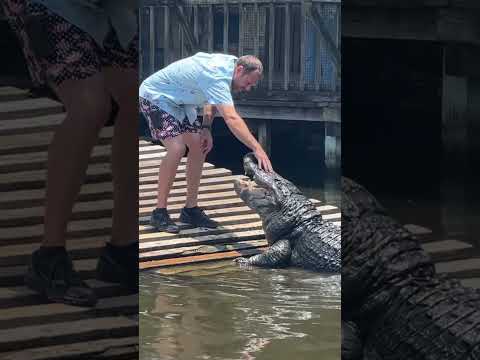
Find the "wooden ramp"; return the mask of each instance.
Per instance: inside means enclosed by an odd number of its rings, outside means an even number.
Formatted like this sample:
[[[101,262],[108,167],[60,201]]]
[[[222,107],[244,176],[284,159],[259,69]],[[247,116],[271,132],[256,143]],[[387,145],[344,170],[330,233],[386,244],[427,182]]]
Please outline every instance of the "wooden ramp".
[[[74,259],[76,268],[98,294],[99,302],[95,308],[86,308],[56,304],[47,304],[37,295],[23,285],[23,278],[31,252],[37,248],[43,232],[42,222],[47,151],[55,129],[65,116],[62,105],[55,101],[44,98],[30,98],[27,91],[14,88],[0,88],[0,304],[0,359],[57,359],[74,358],[97,359],[138,359],[138,295],[128,295],[116,285],[95,280],[94,275],[97,257],[102,246],[109,237],[111,222],[112,190],[109,160],[113,128],[103,128],[98,146],[94,150],[88,171],[87,182],[82,189],[68,233],[68,246]]]
[[[206,162],[203,172],[199,192],[199,204],[211,218],[220,224],[220,228],[212,229],[192,228],[185,224],[180,224],[181,230],[180,234],[171,234],[163,232],[157,232],[148,224],[151,212],[155,206],[156,200],[156,177],[142,177],[140,188],[140,230],[140,269],[165,268],[174,266],[208,262],[235,258],[239,256],[256,254],[262,251],[267,245],[259,216],[246,206],[234,191],[233,184],[235,179],[243,176],[233,175],[229,169],[216,168]],[[181,167],[178,172],[168,203],[168,208],[173,220],[178,222],[179,213],[184,204],[186,193],[185,168]],[[141,172],[145,171],[143,162],[155,154],[162,156],[164,150],[141,140],[140,144]],[[327,218],[340,225],[340,212],[338,208],[315,201],[320,212]]]

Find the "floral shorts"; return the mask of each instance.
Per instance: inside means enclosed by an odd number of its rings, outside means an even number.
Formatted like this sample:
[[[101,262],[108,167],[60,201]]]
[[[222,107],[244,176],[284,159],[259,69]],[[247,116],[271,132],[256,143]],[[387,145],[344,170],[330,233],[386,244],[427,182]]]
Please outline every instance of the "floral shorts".
[[[138,33],[126,49],[122,48],[112,27],[104,42],[103,50],[90,35],[51,11],[43,5],[25,0],[2,0],[0,6],[2,6],[7,20],[17,37],[20,41],[33,84],[38,87],[52,83],[58,86],[66,79],[83,79],[100,72],[103,66],[108,66],[124,68],[136,68],[138,63]]]
[[[150,128],[151,136],[154,140],[163,140],[168,138],[172,138],[187,132],[193,133],[197,133],[200,131],[202,124],[202,119],[197,118],[192,126],[186,118],[180,121],[168,113],[159,108],[146,99],[140,97],[139,100],[140,111],[145,117]]]

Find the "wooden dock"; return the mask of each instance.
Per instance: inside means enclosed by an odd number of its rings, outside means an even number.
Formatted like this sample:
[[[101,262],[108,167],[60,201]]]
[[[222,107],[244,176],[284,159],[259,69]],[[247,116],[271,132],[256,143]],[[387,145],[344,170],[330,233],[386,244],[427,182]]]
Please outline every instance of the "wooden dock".
[[[55,359],[74,358],[103,359],[138,359],[138,294],[128,295],[115,284],[97,281],[94,275],[98,254],[105,241],[109,239],[111,223],[112,190],[109,160],[113,128],[103,128],[98,146],[94,150],[88,171],[87,182],[83,187],[69,228],[67,245],[72,255],[76,268],[98,294],[99,301],[95,308],[86,308],[57,304],[47,304],[37,295],[23,285],[23,278],[31,252],[38,247],[43,233],[43,207],[47,152],[55,128],[65,117],[61,103],[45,98],[31,98],[27,91],[14,88],[0,88],[0,285],[0,359]]]

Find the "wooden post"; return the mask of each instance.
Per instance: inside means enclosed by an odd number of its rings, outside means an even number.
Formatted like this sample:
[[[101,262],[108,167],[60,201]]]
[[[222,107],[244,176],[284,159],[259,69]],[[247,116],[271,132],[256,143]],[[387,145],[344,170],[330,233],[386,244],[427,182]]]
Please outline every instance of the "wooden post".
[[[335,169],[340,168],[341,156],[341,146],[340,125],[339,123],[331,122],[325,122],[325,164],[327,168]]]
[[[260,26],[260,22],[259,7],[257,2],[256,1],[254,5],[255,23],[256,29],[254,37],[254,54],[257,58],[259,55],[259,40]]]
[[[154,6],[149,6],[149,41],[150,69],[150,74],[153,74],[155,71],[155,52],[156,48],[155,39],[155,25]]]
[[[139,32],[138,36],[139,36],[138,48],[139,60],[139,81],[144,78],[143,69],[143,57],[142,55],[144,50],[142,47],[144,33],[143,28],[143,20],[142,22],[144,7],[140,7],[138,19]]]
[[[465,189],[461,180],[465,172],[467,165],[467,130],[468,126],[467,121],[468,87],[468,77],[460,75],[451,75],[447,73],[447,67],[448,63],[452,58],[453,52],[449,45],[445,45],[443,51],[443,80],[442,103],[442,139],[444,152],[442,174],[443,183],[442,186],[442,203],[444,204],[442,210],[443,224],[446,235],[454,237],[464,233],[466,224],[466,198]]]
[[[290,10],[290,4],[287,3],[285,6],[285,36],[284,59],[284,90],[288,90],[289,86],[290,64],[290,51],[291,53],[290,45],[290,41],[291,37],[290,32],[291,25]]]
[[[300,20],[301,28],[300,53],[300,69],[299,90],[304,92],[305,86],[305,61],[306,31],[307,24],[306,19],[306,5],[304,0],[302,0],[301,7],[301,22]]]
[[[194,37],[197,44],[200,45],[199,42],[199,34],[198,13],[198,5],[194,5],[193,9],[194,25]]]
[[[269,65],[268,76],[268,90],[272,90],[273,85],[274,69],[274,43],[275,39],[274,35],[275,29],[275,11],[274,4],[270,2],[269,11],[270,9],[269,24],[269,57],[268,61]]]
[[[169,63],[170,53],[169,55],[170,50],[169,45],[170,36],[169,32],[170,26],[169,19],[170,21],[169,11],[169,7],[165,5],[164,10],[164,67],[168,65]]]
[[[242,2],[239,2],[238,6],[239,18],[239,42],[238,46],[239,46],[238,51],[238,55],[240,58],[243,54],[244,31],[244,20],[245,18],[243,14],[244,13],[243,8]]]
[[[229,53],[228,49],[228,45],[229,21],[229,8],[227,3],[225,1],[224,6],[224,23],[223,42],[223,49],[225,54]]]
[[[315,34],[316,42],[315,40],[316,45],[315,54],[315,90],[318,91],[320,90],[321,74],[321,54],[322,44],[321,35],[317,30]],[[331,89],[334,90],[336,89]]]
[[[260,144],[269,157],[271,153],[271,120],[264,119],[260,119],[256,121],[258,122],[258,140]]]
[[[213,51],[213,39],[214,35],[213,32],[213,6],[211,3],[208,7],[208,49],[209,53],[212,53]]]

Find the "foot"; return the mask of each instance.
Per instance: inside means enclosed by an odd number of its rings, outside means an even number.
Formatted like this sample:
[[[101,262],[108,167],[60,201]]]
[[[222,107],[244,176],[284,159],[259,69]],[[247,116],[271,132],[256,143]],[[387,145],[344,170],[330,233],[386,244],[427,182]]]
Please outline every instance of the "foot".
[[[152,213],[150,221],[151,226],[152,226],[158,231],[163,231],[171,233],[179,233],[180,230],[178,225],[173,222],[170,217],[166,209],[164,208],[156,208]]]
[[[211,219],[205,214],[204,210],[197,206],[190,208],[184,207],[181,212],[180,218],[180,222],[190,224],[196,227],[217,228],[219,224]]]
[[[118,283],[123,287],[127,289],[132,293],[137,293],[139,281],[138,278],[138,267],[139,253],[138,242],[136,242],[126,246],[115,246],[109,243],[107,243],[101,253],[97,266],[97,279],[109,282]]]
[[[39,293],[51,302],[63,303],[72,305],[85,306],[95,306],[97,299],[95,293],[80,277],[78,273],[74,270],[72,261],[64,247],[56,248],[46,248],[42,247],[33,253],[31,259],[25,279],[25,284],[31,289]]]

